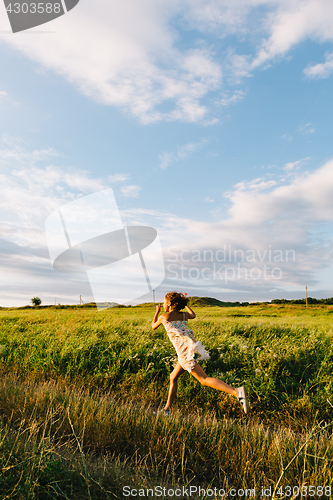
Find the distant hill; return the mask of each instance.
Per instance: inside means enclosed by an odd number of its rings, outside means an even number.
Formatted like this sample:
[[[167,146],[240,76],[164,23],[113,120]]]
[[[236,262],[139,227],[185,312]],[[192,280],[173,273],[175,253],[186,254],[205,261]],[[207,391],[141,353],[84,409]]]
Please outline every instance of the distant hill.
[[[106,308],[121,307],[125,307],[115,302],[100,302],[98,303],[97,303],[99,308]],[[96,307],[96,303],[94,302],[93,302],[89,304],[85,304],[85,306],[92,307]]]
[[[193,296],[189,298],[189,306],[198,307],[206,307],[213,306],[224,307],[241,306],[245,306],[250,304],[247,302],[239,303],[241,302],[227,302],[221,301],[217,299],[209,297],[203,297]],[[146,302],[132,307],[140,307],[140,308],[156,306],[159,302],[154,303],[150,302]]]
[[[307,301],[304,299],[274,299],[270,301],[260,302],[226,302],[210,297],[204,297],[193,296],[189,297],[189,306],[198,307],[242,307],[259,305],[258,306],[271,304],[282,305],[298,305],[296,304],[304,305]],[[96,308],[96,302],[92,302],[90,303],[85,303],[81,305],[76,304],[70,305],[71,304],[65,305],[60,304],[56,305],[46,305],[34,306],[30,305],[18,307],[0,307],[1,310],[14,309],[26,309],[37,310],[46,308],[59,309],[69,309],[92,308]],[[128,307],[145,308],[155,308],[157,304],[162,302],[147,302],[131,306],[132,305],[123,305],[113,302],[106,302],[102,303],[98,303],[99,308],[124,308]],[[319,299],[308,297],[308,305],[333,305],[333,298]]]
[[[304,298],[302,299],[289,299],[291,300],[285,299],[275,299],[271,300],[271,304],[306,304],[306,299]],[[310,297],[308,297],[308,304],[318,304],[333,305],[333,298],[328,298],[318,299]]]
[[[226,307],[239,306],[248,305],[248,302],[243,303],[237,302],[227,302],[221,301],[217,299],[209,297],[202,297],[192,296],[194,297],[189,297],[189,305],[194,307],[195,306],[202,307],[213,306]]]
[[[208,306],[219,306],[221,307],[224,303],[221,301],[217,299],[209,297],[204,297],[192,296],[194,297],[189,297],[189,305],[192,306],[197,306],[201,307]]]
[[[92,302],[90,303],[85,303],[80,305],[78,304],[67,304],[47,305],[43,305],[35,306],[29,305],[17,307],[8,308],[4,307],[0,307],[0,309],[28,309],[37,310],[49,308],[56,309],[75,309],[82,308],[80,309],[87,308],[96,308],[96,302]],[[99,307],[101,308],[124,307],[114,302],[106,302],[102,303],[98,303]]]

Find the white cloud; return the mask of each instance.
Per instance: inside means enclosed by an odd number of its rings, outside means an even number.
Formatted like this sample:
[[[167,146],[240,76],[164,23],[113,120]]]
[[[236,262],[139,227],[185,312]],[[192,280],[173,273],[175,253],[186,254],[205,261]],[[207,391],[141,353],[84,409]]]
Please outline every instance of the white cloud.
[[[47,160],[51,157],[58,156],[58,153],[54,150],[52,148],[48,149],[29,151],[24,150],[20,144],[17,144],[13,149],[9,148],[0,149],[0,167],[7,166],[10,162],[15,161],[17,165],[19,164],[23,165],[32,164],[38,161]]]
[[[326,59],[325,63],[321,63],[311,66],[307,67],[304,71],[305,75],[311,78],[326,78],[330,76],[330,75],[333,71],[333,52],[331,53],[325,53],[325,59]]]
[[[228,194],[228,198],[232,201],[232,205],[229,210],[230,218],[230,223],[237,224],[260,224],[269,219],[273,219],[283,213],[289,218],[289,222],[294,221],[301,215],[300,226],[302,218],[312,222],[320,220],[333,221],[333,160],[327,163],[319,169],[312,173],[305,173],[291,181],[290,185],[279,186],[267,193],[258,193],[258,189],[253,189],[253,186],[261,185],[260,179],[256,179],[250,183],[249,182],[249,189],[244,189],[244,183],[239,183],[234,191]]]
[[[110,183],[114,183],[123,182],[129,179],[129,174],[128,174],[116,173],[118,174],[110,175],[107,178]]]
[[[242,83],[244,79],[252,76],[253,69],[252,66],[252,55],[245,55],[237,54],[233,48],[229,48],[226,59],[224,63],[224,68],[228,76],[228,82],[232,85],[237,85]]]
[[[308,162],[311,158],[310,157],[306,157],[306,158],[299,160],[298,160],[294,162],[287,162],[283,168],[285,170],[289,173],[298,169],[303,165]]]
[[[177,35],[168,23],[178,13],[180,6],[179,0],[162,1],[146,0],[139,2],[132,0],[114,3],[107,0],[96,0],[93,4],[89,2],[80,2],[73,12],[51,22],[56,34],[43,35],[43,44],[39,36],[29,37],[18,33],[14,37],[2,36],[3,41],[11,45],[29,58],[62,75],[86,95],[100,102],[117,106],[127,111],[144,123],[155,122],[161,120],[204,121],[209,112],[201,100],[209,92],[217,88],[221,82],[221,66],[213,60],[213,56],[207,48],[192,48],[182,51],[176,48]],[[170,112],[159,111],[159,106],[165,102],[172,103]]]
[[[295,261],[285,264],[281,264],[284,278],[280,284],[282,288],[287,285],[294,286],[309,284],[320,288],[320,281],[317,275],[322,269],[327,269],[329,273],[333,254],[333,160],[311,173],[306,172],[293,178],[288,184],[271,186],[269,191],[259,190],[255,187],[264,185],[265,181],[261,179],[240,183],[227,196],[230,202],[228,217],[203,229],[197,243],[197,248],[218,248],[225,244],[231,248],[242,249],[253,249],[261,252],[270,247],[284,251],[291,250],[295,252]]]
[[[170,152],[164,152],[160,155],[159,156],[160,164],[160,168],[165,169],[172,163],[173,163],[175,160],[176,162],[174,153]]]
[[[165,169],[171,164],[178,161],[185,160],[193,155],[197,151],[203,148],[210,140],[206,138],[202,138],[199,142],[187,143],[183,145],[178,147],[176,152],[164,152],[159,155],[160,165],[159,163],[160,168]]]
[[[0,288],[0,304],[9,306],[27,304],[33,295],[40,295],[45,303],[53,303],[57,296],[57,302],[65,303],[76,302],[80,293],[86,302],[93,300],[89,283],[83,275],[65,276],[53,270],[48,253],[44,227],[47,216],[63,205],[83,195],[108,188],[114,183],[124,196],[136,196],[140,188],[136,186],[122,186],[129,178],[128,174],[116,173],[105,178],[96,178],[88,171],[49,164],[56,158],[61,160],[61,155],[52,148],[36,149],[21,139],[4,135],[0,148],[0,208],[1,214],[0,233],[0,268],[2,278]]]
[[[239,0],[236,2],[230,2],[230,0],[188,0],[184,3],[186,6],[184,16],[189,28],[199,30],[204,33],[208,31],[216,33],[220,37],[224,37],[235,34],[243,36],[249,31],[249,27],[247,23],[248,17],[252,10],[264,5],[272,3],[268,0]]]
[[[255,68],[269,65],[276,59],[286,56],[294,46],[307,39],[313,40],[321,43],[333,40],[333,3],[329,0],[240,0],[236,2],[229,2],[225,0],[191,0],[192,7],[187,14],[191,26],[204,32],[211,31],[223,36],[236,35],[244,40],[250,33],[257,41],[258,47],[256,55],[250,54],[237,54],[231,46],[222,65],[227,74],[230,83],[239,84],[247,77],[251,76]],[[333,53],[326,53],[326,63],[311,66],[304,70],[307,76],[323,78],[328,76],[333,70],[332,61]]]
[[[236,90],[231,96],[226,93],[224,95],[218,102],[217,100],[217,104],[224,106],[228,106],[244,99],[246,92],[241,90]]]
[[[5,91],[0,91],[0,96],[6,96],[9,94]]]
[[[121,183],[129,179],[127,174],[117,173],[106,178],[95,178],[87,171],[70,167],[54,166],[51,162],[56,158],[60,158],[60,154],[52,148],[40,149],[33,149],[21,139],[5,135],[2,139],[3,145],[0,149],[0,208],[6,215],[8,220],[25,226],[40,227],[41,221],[43,226],[45,219],[49,213],[61,205],[79,196],[108,188],[111,184]],[[41,167],[40,162],[47,164]]]
[[[236,190],[242,191],[247,190],[254,191],[256,192],[271,188],[277,184],[278,183],[274,180],[267,181],[262,178],[257,178],[250,181],[243,181],[235,185]]]
[[[44,67],[61,75],[85,95],[105,104],[119,107],[144,123],[173,120],[208,124],[217,123],[214,111],[208,107],[206,98],[213,92],[223,90],[229,85],[237,84],[253,74],[255,68],[269,65],[277,58],[286,56],[294,46],[307,39],[323,42],[333,40],[333,4],[331,0],[240,0],[233,2],[226,0],[152,0],[116,2],[105,0],[96,0],[92,2],[80,2],[72,12],[51,22],[54,33],[43,35],[42,44],[40,36],[29,36],[18,33],[13,36],[0,35],[3,41]],[[242,41],[248,39],[255,45],[250,53],[238,55],[232,47],[223,54],[214,53],[212,35],[218,37],[235,36]],[[311,66],[304,71],[309,76],[325,77],[332,71],[332,54],[327,54],[326,63]],[[181,31],[177,26],[200,32],[201,41],[196,35],[192,47],[182,48]],[[226,105],[243,98],[241,91],[231,92],[223,96],[221,104]],[[5,20],[4,5],[0,4],[3,16]],[[222,82],[222,69],[225,74]],[[205,37],[208,33],[209,41]]]
[[[240,0],[233,2],[226,0],[188,0],[187,5],[191,5],[185,15],[190,27],[194,29],[198,29],[204,33],[211,32],[221,36],[235,35],[243,40],[251,34],[251,41],[255,40],[258,46],[256,55],[251,54],[237,54],[233,48],[229,48],[223,67],[231,83],[241,83],[244,78],[250,76],[257,67],[270,64],[277,58],[285,56],[293,47],[306,39],[310,39],[318,42],[333,41],[333,3],[329,0]],[[327,63],[309,68],[305,71],[308,76],[318,76],[323,77],[332,71],[331,62],[331,55],[327,55]]]
[[[215,200],[209,197],[206,197],[205,200],[206,202],[213,203],[214,201]]]
[[[290,287],[302,287],[306,284],[316,287],[320,286],[319,273],[322,269],[330,269],[333,253],[333,159],[312,173],[304,172],[291,179],[283,185],[270,179],[259,178],[239,183],[226,195],[230,205],[227,216],[211,222],[205,222],[179,217],[169,213],[139,214],[139,211],[132,212],[133,221],[143,223],[146,217],[155,219],[150,225],[159,229],[159,235],[165,248],[166,256],[171,261],[170,252],[175,252],[179,255],[185,249],[184,258],[188,259],[192,252],[201,253],[205,250],[235,250],[255,252],[257,262],[248,266],[261,268],[264,262],[271,268],[280,268],[283,275],[281,281],[261,279],[256,282],[256,294],[261,293],[264,301],[273,286],[282,292]],[[268,253],[275,250],[282,252],[284,256],[289,250],[290,259],[281,263],[267,262]],[[212,292],[213,288],[223,285],[214,279],[199,282],[192,279],[189,285],[199,288],[204,286]],[[253,282],[231,280],[228,286],[253,293]],[[177,261],[179,265],[183,264],[187,270],[193,266],[200,270],[208,263],[186,260],[183,262]],[[293,163],[295,168],[307,158]],[[222,267],[226,264],[217,262],[218,266]],[[232,269],[238,264],[230,264]]]
[[[316,285],[318,272],[329,267],[332,257],[332,235],[326,231],[327,224],[333,224],[333,159],[312,173],[306,172],[297,175],[297,167],[310,159],[306,158],[287,164],[289,170],[295,171],[295,177],[283,185],[272,179],[261,177],[239,183],[226,195],[230,205],[227,215],[209,222],[205,222],[177,216],[173,213],[136,208],[121,214],[126,223],[149,225],[156,228],[168,258],[168,248],[176,245],[178,254],[181,250],[200,251],[211,249],[215,251],[225,248],[245,251],[252,250],[257,254],[257,263],[250,266],[258,267],[263,265],[262,257],[268,255],[269,249],[291,250],[295,252],[296,260],[272,265],[283,269],[283,278],[279,283],[263,279],[256,281],[256,292],[266,299],[273,283],[275,289],[284,290],[286,286]],[[2,274],[6,288],[10,282],[15,283],[15,292],[30,293],[31,283],[40,286],[46,296],[56,295],[49,289],[62,293],[65,282],[52,271],[46,250],[44,230],[44,220],[51,211],[82,194],[109,187],[110,178],[115,182],[125,182],[129,177],[119,173],[106,179],[96,179],[87,172],[60,168],[50,165],[41,168],[32,162],[25,170],[18,155],[5,155],[12,168],[1,174],[1,188],[0,205],[5,223],[1,223],[0,232],[2,239],[0,243]],[[224,288],[235,293],[250,293],[253,298],[253,282],[231,280],[226,284],[216,280],[199,282],[192,280],[191,285],[199,292],[204,289],[214,296]],[[120,186],[120,192],[125,196],[137,197],[139,186]],[[72,296],[79,287],[73,285],[67,296],[67,300],[73,300]],[[28,151],[21,145],[21,153],[27,158]],[[182,153],[191,152],[191,148],[184,148]],[[190,261],[186,266],[200,266]],[[19,300],[13,294],[9,301]],[[212,198],[206,197],[206,202],[213,203]],[[43,154],[38,155],[38,150],[34,156],[44,158]],[[0,289],[0,296],[5,294],[4,289]],[[169,286],[174,286],[175,282],[169,281]],[[321,227],[323,235],[318,233]]]
[[[311,134],[315,132],[315,128],[310,124],[312,123],[307,123],[307,124],[299,126],[297,130],[304,134],[305,135]]]
[[[266,64],[278,56],[282,56],[288,52],[295,45],[308,38],[321,42],[333,40],[332,24],[333,22],[333,3],[329,0],[293,0],[287,1],[281,0],[276,2],[277,10],[273,10],[266,19],[266,28],[269,33],[269,37],[262,42],[261,47],[257,55],[252,64],[253,68],[261,65]]]
[[[120,190],[123,195],[123,196],[128,197],[136,198],[139,196],[139,192],[141,189],[139,186],[135,185],[128,185],[120,188]]]
[[[11,214],[15,214],[19,221],[24,222],[28,225],[33,225],[46,218],[47,214],[65,202],[70,201],[82,193],[88,193],[108,188],[106,183],[102,180],[92,178],[89,172],[71,168],[67,169],[53,166],[41,167],[30,166],[20,166],[12,170],[10,175],[6,172],[0,174],[1,192],[0,208],[5,211]]]
[[[179,160],[184,160],[190,157],[196,151],[200,149],[205,145],[207,144],[208,140],[204,138],[205,139],[203,139],[197,143],[188,143],[184,145],[179,147],[177,151],[177,156]]]

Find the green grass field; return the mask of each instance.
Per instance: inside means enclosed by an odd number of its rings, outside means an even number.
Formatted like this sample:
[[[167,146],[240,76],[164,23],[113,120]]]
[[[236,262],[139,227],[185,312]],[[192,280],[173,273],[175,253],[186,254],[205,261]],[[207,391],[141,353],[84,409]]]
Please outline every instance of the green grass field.
[[[164,488],[217,486],[225,490],[254,488],[258,499],[262,488],[276,488],[275,498],[294,498],[285,487],[303,488],[304,499],[310,486],[327,490],[309,490],[309,498],[331,498],[333,447],[331,436],[333,409],[332,373],[333,369],[332,328],[333,306],[265,305],[242,307],[195,307],[197,318],[189,323],[196,336],[210,352],[212,360],[202,364],[208,375],[217,377],[234,386],[246,385],[252,410],[246,417],[235,398],[200,385],[186,372],[180,379],[177,399],[170,419],[153,416],[153,410],[162,406],[167,396],[169,378],[176,356],[163,328],[150,330],[155,306],[149,305],[113,308],[98,312],[90,308],[0,309],[0,365],[2,380],[0,389],[1,421],[0,442],[0,498],[44,499],[49,498],[123,498],[123,487],[152,488],[162,484]],[[206,498],[202,494],[190,498]]]

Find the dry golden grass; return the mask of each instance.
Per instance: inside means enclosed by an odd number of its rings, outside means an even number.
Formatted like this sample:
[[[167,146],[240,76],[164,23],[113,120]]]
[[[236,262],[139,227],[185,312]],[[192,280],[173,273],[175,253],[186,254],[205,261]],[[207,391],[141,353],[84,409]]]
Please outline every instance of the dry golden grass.
[[[292,484],[299,487],[313,484],[330,485],[332,480],[333,445],[330,439],[332,429],[323,423],[302,434],[283,428],[279,429],[257,424],[249,418],[237,421],[230,419],[218,420],[209,414],[202,416],[194,412],[186,415],[176,412],[169,419],[153,415],[151,407],[124,401],[110,394],[94,395],[53,382],[38,383],[34,381],[25,381],[16,376],[3,376],[0,386],[0,401],[3,418],[3,432],[11,433],[15,442],[10,453],[2,454],[2,479],[6,484],[6,475],[16,468],[17,489],[29,485],[35,493],[42,488],[51,491],[45,477],[51,476],[58,486],[57,495],[68,489],[69,483],[84,495],[77,498],[106,498],[111,494],[122,499],[122,488],[129,484],[144,487],[152,487],[157,484],[179,486],[188,484],[206,486],[213,483],[226,490],[233,487],[258,489],[276,485],[280,479],[280,486]],[[27,462],[23,468],[22,456],[26,457]],[[19,470],[26,476],[19,477]],[[40,498],[32,495],[26,498]]]

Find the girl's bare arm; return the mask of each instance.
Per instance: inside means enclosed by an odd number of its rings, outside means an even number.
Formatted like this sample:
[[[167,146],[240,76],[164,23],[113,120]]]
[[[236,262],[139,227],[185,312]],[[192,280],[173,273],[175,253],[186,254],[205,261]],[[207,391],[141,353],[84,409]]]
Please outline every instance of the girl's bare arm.
[[[161,309],[161,305],[159,304],[156,306],[156,310],[152,324],[152,329],[154,330],[159,327],[162,323],[162,315],[159,319],[158,317]]]
[[[188,306],[186,306],[186,310],[188,311],[187,314],[187,318],[190,319],[194,319],[196,316],[193,310]]]

